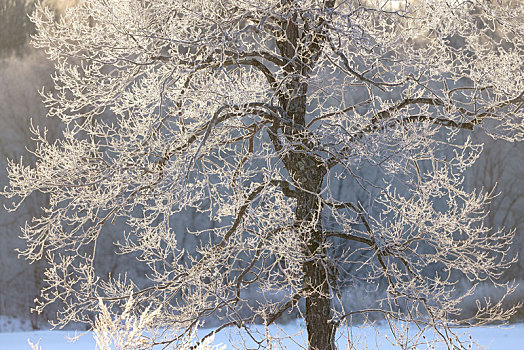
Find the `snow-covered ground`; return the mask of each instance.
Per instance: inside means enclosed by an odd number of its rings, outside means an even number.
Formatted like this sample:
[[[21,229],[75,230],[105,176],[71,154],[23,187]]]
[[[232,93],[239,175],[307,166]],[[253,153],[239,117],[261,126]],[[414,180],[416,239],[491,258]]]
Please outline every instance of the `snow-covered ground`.
[[[85,334],[72,344],[67,338],[76,335],[70,331],[34,331],[32,332],[20,332],[0,333],[0,350],[9,350],[30,349],[27,339],[36,344],[40,339],[41,350],[64,350],[68,349],[81,350],[95,350],[95,342],[91,334]],[[494,350],[515,350],[524,349],[524,323],[511,326],[499,328],[475,328],[468,330],[472,337],[484,348]],[[271,333],[278,332],[282,335],[284,332],[290,336],[283,344],[274,343],[272,349],[280,349],[284,344],[289,349],[301,349],[305,342],[304,333],[299,334],[299,323],[291,323],[284,326],[271,327]],[[367,349],[379,349],[383,350],[394,349],[384,338],[377,338],[375,330],[369,326],[356,332],[353,337],[367,343]],[[250,344],[244,344],[237,338],[223,331],[216,335],[213,344],[223,344],[228,349],[238,349]],[[339,349],[343,350],[346,348],[344,338],[339,336]],[[252,330],[264,334],[263,326],[257,326]],[[379,325],[378,330],[382,333],[386,333],[386,327]],[[202,336],[211,330],[204,329],[197,333]],[[364,346],[357,346],[358,349],[364,349]],[[419,349],[426,349],[426,347],[419,347]],[[477,345],[471,348],[476,349]]]

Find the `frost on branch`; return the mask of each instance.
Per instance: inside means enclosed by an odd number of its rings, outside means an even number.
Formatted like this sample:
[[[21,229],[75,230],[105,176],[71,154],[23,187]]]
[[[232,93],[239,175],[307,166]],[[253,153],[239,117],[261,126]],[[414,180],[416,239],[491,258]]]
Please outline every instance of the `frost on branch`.
[[[142,334],[164,329],[182,330],[187,336],[206,320],[219,323],[218,330],[238,326],[263,347],[271,343],[266,336],[249,332],[252,322],[274,323],[294,311],[305,319],[310,349],[332,349],[336,331],[359,315],[365,320],[377,314],[391,322],[397,345],[405,348],[429,341],[421,335],[429,329],[435,332],[434,340],[452,348],[466,346],[449,333],[454,326],[504,321],[516,310],[488,300],[479,303],[475,317],[462,317],[461,301],[472,295],[478,282],[512,290],[513,286],[500,280],[501,273],[515,260],[508,252],[515,232],[485,226],[485,208],[495,195],[488,189],[472,189],[467,186],[468,171],[482,153],[482,145],[472,141],[479,132],[510,141],[520,141],[524,136],[523,108],[524,102],[524,7],[520,1],[344,1],[326,0],[246,1],[96,0],[79,2],[58,19],[42,6],[31,16],[38,30],[33,42],[56,63],[55,91],[42,94],[49,116],[63,121],[62,137],[49,141],[45,132],[33,127],[38,163],[33,167],[11,160],[9,170],[10,186],[4,194],[18,203],[35,191],[49,194],[50,200],[42,215],[27,223],[22,232],[28,243],[23,255],[32,260],[46,257],[51,264],[37,310],[57,300],[68,305],[59,312],[58,326],[75,320],[92,324],[101,343],[165,345],[165,336],[144,338]],[[111,230],[116,252],[147,268],[147,282],[105,275],[97,267],[97,250]],[[378,292],[374,307],[346,310],[343,294],[357,285]],[[199,215],[195,227],[181,227],[187,215]],[[409,338],[398,322],[416,325]],[[173,331],[172,342],[183,339]],[[466,290],[458,282],[468,280]]]
[[[195,336],[194,330],[188,334],[181,336],[172,330],[160,330],[156,328],[157,321],[154,319],[160,316],[160,310],[150,310],[148,307],[137,315],[133,310],[135,306],[133,298],[129,298],[126,303],[123,310],[116,316],[100,299],[99,304],[100,311],[97,318],[94,323],[93,333],[97,345],[97,349],[103,350],[120,349],[149,349],[156,343],[152,341],[169,336],[179,336],[176,343],[171,340],[164,342],[180,349],[189,349],[191,346],[191,342]],[[202,342],[195,348],[198,350],[224,350],[226,346],[220,345],[212,345],[214,336],[210,336]]]
[[[129,298],[123,310],[117,317],[113,318],[113,315],[102,301],[99,302],[100,312],[94,324],[94,337],[98,346],[101,350],[120,349],[145,349],[150,347],[148,335],[143,333],[149,331],[155,331],[151,327],[154,323],[154,318],[158,316],[159,310],[150,311],[147,307],[138,317],[133,314],[132,310],[134,306],[133,298]]]

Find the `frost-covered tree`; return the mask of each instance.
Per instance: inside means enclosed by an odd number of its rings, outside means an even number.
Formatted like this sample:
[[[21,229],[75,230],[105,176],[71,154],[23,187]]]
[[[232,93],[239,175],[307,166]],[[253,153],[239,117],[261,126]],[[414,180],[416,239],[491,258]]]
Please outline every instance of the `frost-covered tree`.
[[[7,170],[7,158],[19,158],[24,152],[31,135],[28,125],[31,116],[34,123],[44,122],[45,116],[45,110],[37,90],[45,84],[49,89],[52,85],[50,77],[54,66],[41,55],[33,53],[23,56],[19,55],[4,58],[0,58],[0,128],[2,132],[0,138],[0,189],[8,185]],[[51,309],[46,310],[44,314],[39,316],[29,313],[34,299],[39,295],[39,291],[42,284],[42,266],[46,262],[40,261],[31,265],[19,262],[15,248],[23,248],[25,242],[18,238],[21,225],[30,218],[41,213],[40,209],[46,202],[46,196],[34,195],[22,204],[15,215],[5,211],[0,212],[0,315],[16,316],[26,320],[30,320],[33,327],[43,324]],[[56,124],[48,123],[49,134],[55,135]],[[25,154],[24,161],[28,164],[34,164],[34,159],[29,155]],[[0,207],[10,203],[4,198],[0,198]]]
[[[26,44],[30,35],[34,33],[34,24],[28,19],[28,14],[34,10],[37,0],[0,0],[0,57],[7,57],[13,54],[22,55],[26,48]],[[41,2],[57,10],[63,9],[68,4],[76,0],[41,0]]]
[[[37,166],[25,166],[23,161],[10,163],[8,197],[16,199],[13,208],[35,191],[50,194],[49,206],[22,229],[28,244],[24,254],[31,260],[46,258],[50,263],[38,310],[59,299],[69,306],[60,312],[60,325],[72,321],[93,323],[102,338],[104,329],[133,329],[134,334],[117,339],[137,339],[135,323],[147,330],[142,346],[174,346],[213,315],[221,322],[217,332],[231,325],[242,328],[262,346],[269,345],[271,336],[251,333],[248,325],[254,322],[272,323],[294,308],[305,318],[309,349],[333,349],[336,330],[356,315],[382,314],[392,327],[398,345],[406,348],[432,341],[421,333],[432,328],[436,340],[456,349],[465,345],[450,333],[451,327],[505,320],[515,309],[503,310],[500,302],[478,302],[479,310],[472,319],[460,319],[460,303],[472,290],[459,294],[454,285],[462,279],[498,284],[498,277],[513,260],[508,254],[514,233],[485,226],[482,222],[492,195],[481,190],[468,192],[463,184],[465,172],[481,154],[482,145],[471,142],[468,135],[482,130],[492,137],[516,142],[524,137],[524,6],[520,1],[246,0],[82,0],[57,21],[53,12],[39,6],[33,17],[38,33],[34,40],[56,64],[55,93],[42,95],[50,116],[63,121],[63,135],[56,141],[47,139],[45,130],[35,130]],[[115,243],[119,254],[130,254],[149,268],[149,285],[138,285],[124,276],[103,276],[93,268],[101,233],[115,221],[125,221],[126,228]],[[346,286],[356,283],[387,287],[374,309],[345,310],[341,295]],[[206,214],[212,224],[175,233],[176,221],[184,214],[195,210]],[[193,250],[183,248],[176,239],[184,235],[194,235],[198,243]],[[116,319],[124,313],[132,326],[104,326],[103,319]],[[406,327],[394,327],[404,322],[415,324],[415,333],[408,333]],[[334,191],[342,180],[346,190]]]

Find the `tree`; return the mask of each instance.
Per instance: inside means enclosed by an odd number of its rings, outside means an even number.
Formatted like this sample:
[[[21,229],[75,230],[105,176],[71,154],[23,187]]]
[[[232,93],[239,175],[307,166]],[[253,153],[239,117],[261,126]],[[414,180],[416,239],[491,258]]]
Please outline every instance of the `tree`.
[[[45,86],[52,89],[52,82],[49,75],[53,72],[53,65],[40,54],[34,52],[23,56],[13,56],[6,58],[0,58],[0,130],[4,131],[0,140],[1,167],[0,184],[2,188],[8,185],[6,157],[17,158],[24,154],[25,162],[34,165],[34,158],[24,153],[24,147],[28,146],[28,141],[32,135],[27,126],[31,116],[33,123],[37,124],[43,121],[46,110],[37,91],[38,87]],[[46,202],[45,196],[34,195],[20,206],[16,216],[3,211],[0,217],[0,239],[2,243],[0,247],[0,315],[16,316],[24,320],[31,320],[31,325],[35,328],[46,321],[51,309],[46,310],[46,313],[38,317],[29,313],[35,298],[39,296],[40,288],[42,284],[41,274],[43,270],[44,260],[31,265],[22,263],[17,258],[16,248],[23,248],[25,242],[18,238],[20,226],[30,218],[41,213],[40,209]],[[54,135],[56,124],[47,123],[49,134]],[[1,197],[0,205],[5,206],[9,202]]]
[[[488,205],[488,211],[484,222],[490,227],[501,226],[511,228],[520,233],[524,231],[524,219],[521,214],[524,209],[524,180],[521,175],[524,171],[524,162],[523,143],[508,143],[501,140],[491,140],[484,136],[484,146],[483,157],[475,164],[471,180],[475,186],[491,189],[501,194]],[[513,265],[509,270],[505,271],[506,278],[510,280],[522,274],[523,269],[522,250],[524,246],[522,234],[517,236],[512,248],[518,253],[519,262]]]
[[[33,28],[27,16],[27,13],[32,11],[35,5],[34,1],[16,0],[2,0],[0,3],[0,49],[0,56],[5,56],[14,52],[20,54],[24,47],[29,34],[33,32]]]
[[[28,19],[28,14],[34,11],[37,0],[0,0],[0,57],[7,57],[11,54],[22,55],[27,48],[27,42],[30,35],[34,34],[34,24]],[[40,2],[52,8],[56,11],[61,11],[68,5],[74,3],[75,0],[43,0]]]
[[[10,162],[10,187],[4,194],[22,201],[36,191],[50,194],[49,206],[22,229],[28,244],[24,255],[32,261],[45,257],[51,263],[37,311],[58,299],[65,302],[59,325],[72,321],[91,322],[93,314],[109,320],[107,313],[133,315],[143,329],[161,329],[160,338],[142,338],[147,345],[173,345],[213,315],[222,322],[218,330],[231,326],[247,329],[252,322],[271,324],[292,308],[304,314],[310,349],[334,349],[336,330],[353,315],[379,313],[393,326],[397,321],[416,324],[417,332],[410,338],[400,329],[395,334],[398,345],[406,348],[428,340],[420,335],[429,328],[450,348],[464,347],[460,339],[450,335],[451,327],[506,320],[516,309],[502,310],[501,301],[480,303],[475,318],[460,319],[460,302],[474,290],[457,295],[454,286],[459,279],[494,283],[514,259],[508,254],[514,233],[487,227],[482,222],[493,194],[480,190],[466,192],[462,176],[481,154],[482,145],[471,142],[468,135],[481,129],[493,137],[517,142],[523,138],[524,61],[524,8],[521,2],[470,1],[244,0],[200,1],[95,0],[78,2],[57,22],[52,11],[39,7],[33,16],[38,32],[34,41],[56,62],[55,93],[43,95],[49,116],[59,118],[65,127],[61,138],[53,142],[37,129],[36,167]],[[137,285],[123,276],[100,276],[93,266],[102,229],[124,219],[126,227],[116,244],[119,254],[133,254],[150,269],[148,285]],[[356,282],[374,286],[385,284],[385,293],[376,308],[347,311],[341,301],[342,288]],[[212,224],[175,233],[176,220],[193,209],[206,214]],[[183,235],[195,235],[199,242],[193,251],[182,248],[176,239]],[[343,178],[349,184],[342,199],[334,189]]]

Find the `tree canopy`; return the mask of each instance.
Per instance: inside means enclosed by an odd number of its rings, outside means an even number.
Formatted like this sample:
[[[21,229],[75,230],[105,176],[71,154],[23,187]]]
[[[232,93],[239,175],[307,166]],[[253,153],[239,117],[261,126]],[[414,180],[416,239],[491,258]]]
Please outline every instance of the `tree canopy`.
[[[74,321],[87,322],[99,330],[128,330],[120,346],[178,346],[205,320],[215,316],[220,322],[219,331],[229,325],[247,329],[252,322],[276,323],[286,311],[297,310],[305,319],[310,349],[333,349],[336,330],[356,315],[380,314],[393,324],[405,322],[417,325],[412,337],[405,339],[400,326],[394,333],[398,346],[406,348],[435,340],[453,349],[467,346],[449,334],[451,327],[506,320],[515,309],[503,310],[500,302],[481,301],[474,317],[461,319],[460,304],[475,288],[458,294],[457,283],[463,279],[500,285],[498,278],[514,259],[508,253],[515,232],[484,226],[485,208],[495,194],[464,186],[465,173],[483,152],[469,137],[474,131],[510,141],[520,141],[524,135],[524,6],[520,1],[208,0],[91,0],[72,6],[57,20],[53,11],[39,6],[32,17],[38,31],[33,41],[56,63],[55,92],[42,94],[50,116],[62,120],[63,132],[58,140],[48,140],[45,130],[34,127],[36,166],[12,160],[9,169],[10,186],[3,195],[16,199],[13,209],[34,191],[50,194],[49,206],[22,229],[28,244],[24,254],[30,261],[45,258],[51,263],[37,311],[58,299],[68,305],[60,313],[59,325]],[[95,268],[97,245],[105,229],[122,229],[115,247],[118,254],[129,254],[149,268],[148,285],[138,285],[124,276],[102,276]],[[346,287],[357,284],[385,290],[374,309],[346,310],[341,296]],[[210,224],[176,231],[176,220],[192,210],[206,215]],[[179,243],[183,235],[196,235],[198,243],[191,251]],[[428,329],[436,331],[434,340],[420,337]],[[158,338],[143,335],[159,329]]]

